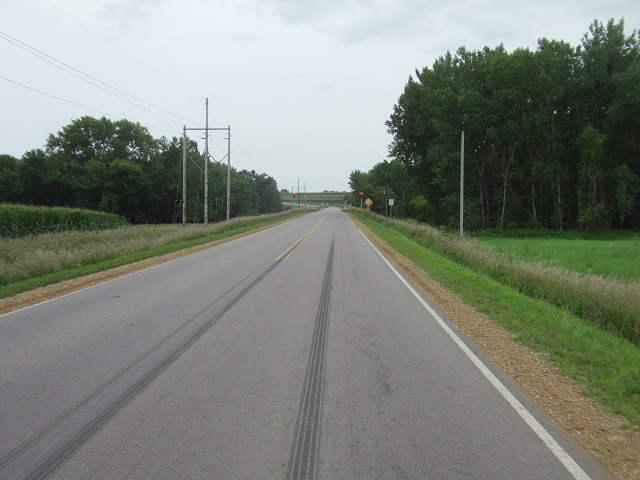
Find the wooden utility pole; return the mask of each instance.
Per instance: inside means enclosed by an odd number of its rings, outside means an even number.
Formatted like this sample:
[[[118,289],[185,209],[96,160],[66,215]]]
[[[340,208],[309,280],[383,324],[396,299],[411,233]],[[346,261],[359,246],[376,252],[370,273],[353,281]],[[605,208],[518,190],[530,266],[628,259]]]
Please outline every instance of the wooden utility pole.
[[[208,165],[209,161],[208,146],[208,130],[209,132],[208,123],[208,97],[206,100],[206,112],[205,135],[205,152],[204,175],[204,225],[208,225]]]
[[[461,146],[460,161],[461,165],[460,178],[460,221],[459,219],[460,227],[460,232],[459,234],[462,239],[464,234],[463,223],[464,197],[464,130],[462,130],[461,135]]]
[[[227,161],[228,159],[227,166],[227,199],[226,218],[228,222],[230,219],[230,204],[231,206],[230,197],[230,142],[231,138],[230,133],[230,125],[228,125],[228,132],[227,136],[228,144]]]
[[[183,170],[182,193],[182,222],[183,226],[186,226],[186,126],[183,126]]]
[[[209,162],[208,143],[208,131],[228,131],[228,149],[227,156],[228,160],[227,165],[227,220],[230,220],[230,125],[225,128],[208,128],[208,97],[206,100],[206,124],[205,128],[188,128],[184,127],[183,154],[183,224],[186,223],[184,210],[186,202],[186,130],[197,131],[205,131],[205,155],[204,174],[205,178],[204,191],[204,225],[208,225],[208,166]]]

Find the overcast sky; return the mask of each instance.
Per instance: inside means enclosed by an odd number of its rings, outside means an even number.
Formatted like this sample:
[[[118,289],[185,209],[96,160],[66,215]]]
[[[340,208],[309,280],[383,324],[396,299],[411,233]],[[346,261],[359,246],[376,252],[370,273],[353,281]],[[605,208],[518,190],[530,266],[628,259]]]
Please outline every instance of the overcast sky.
[[[298,188],[312,192],[327,190],[348,191],[348,177],[353,170],[367,171],[387,157],[390,138],[384,126],[408,79],[418,67],[431,66],[436,58],[462,46],[474,50],[503,43],[509,52],[519,47],[536,48],[538,38],[545,37],[577,45],[593,20],[624,19],[627,36],[640,27],[640,0],[433,1],[423,0],[0,0],[0,152],[19,157],[26,151],[43,147],[48,136],[83,115],[123,118],[146,126],[155,138],[181,136],[183,127],[205,126],[205,97],[209,97],[209,127],[231,127],[231,165],[275,177],[279,188]],[[95,79],[102,90],[52,65],[57,60]],[[226,142],[219,131],[211,140],[210,151],[217,160],[226,154]],[[117,95],[143,107],[140,108],[104,91],[119,88]],[[30,49],[37,49],[50,63],[34,55]]]

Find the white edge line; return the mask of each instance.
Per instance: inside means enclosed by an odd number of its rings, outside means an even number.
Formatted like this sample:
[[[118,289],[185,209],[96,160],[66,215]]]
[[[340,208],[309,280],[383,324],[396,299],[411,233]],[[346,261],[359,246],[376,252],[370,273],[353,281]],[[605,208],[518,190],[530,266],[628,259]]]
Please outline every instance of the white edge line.
[[[433,309],[361,231],[360,232],[365,239],[388,266],[423,306],[489,381],[553,453],[573,476],[576,480],[592,480],[575,461],[531,414],[521,403],[469,348],[460,338],[442,319]]]

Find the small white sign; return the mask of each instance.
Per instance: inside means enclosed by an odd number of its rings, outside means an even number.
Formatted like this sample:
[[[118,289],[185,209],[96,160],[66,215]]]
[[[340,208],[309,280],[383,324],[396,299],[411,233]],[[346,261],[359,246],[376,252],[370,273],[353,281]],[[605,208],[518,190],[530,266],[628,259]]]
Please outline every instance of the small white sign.
[[[390,206],[394,206],[394,199],[389,199],[388,202],[389,202],[388,205]]]

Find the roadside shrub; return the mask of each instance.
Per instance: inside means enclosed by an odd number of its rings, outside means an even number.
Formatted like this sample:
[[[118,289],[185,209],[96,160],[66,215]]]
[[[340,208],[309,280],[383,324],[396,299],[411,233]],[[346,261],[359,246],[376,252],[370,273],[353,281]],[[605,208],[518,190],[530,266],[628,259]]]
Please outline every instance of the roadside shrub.
[[[90,231],[111,229],[128,226],[129,222],[123,217],[114,214],[83,209],[75,209],[59,207],[42,207],[4,204],[0,204],[0,238],[17,238],[45,233],[55,233],[69,231]]]

